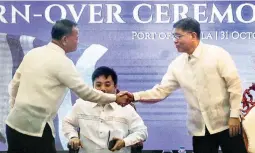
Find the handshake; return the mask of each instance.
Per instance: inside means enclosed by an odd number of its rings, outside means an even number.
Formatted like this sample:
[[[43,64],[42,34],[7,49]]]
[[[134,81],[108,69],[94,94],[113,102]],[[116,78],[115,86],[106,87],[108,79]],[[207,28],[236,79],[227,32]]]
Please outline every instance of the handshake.
[[[127,91],[121,91],[119,92],[118,90],[116,97],[116,103],[122,106],[123,107],[129,104],[134,101],[134,97],[133,94]]]

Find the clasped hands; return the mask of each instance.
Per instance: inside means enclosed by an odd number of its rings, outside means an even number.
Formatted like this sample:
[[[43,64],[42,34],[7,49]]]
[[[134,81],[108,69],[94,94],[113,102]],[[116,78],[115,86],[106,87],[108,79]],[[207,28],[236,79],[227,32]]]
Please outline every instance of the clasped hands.
[[[134,101],[134,97],[133,94],[127,91],[121,91],[117,93],[116,98],[116,103],[122,106],[123,107],[129,104]]]

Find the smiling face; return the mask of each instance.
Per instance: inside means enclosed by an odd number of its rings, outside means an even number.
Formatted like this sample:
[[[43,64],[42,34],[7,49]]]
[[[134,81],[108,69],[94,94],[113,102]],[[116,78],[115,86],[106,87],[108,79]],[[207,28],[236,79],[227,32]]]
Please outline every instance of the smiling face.
[[[94,83],[93,84],[95,89],[99,90],[105,93],[109,93],[114,94],[116,93],[117,85],[115,85],[111,75],[110,74],[107,78],[105,75],[102,75],[96,78],[95,79]]]
[[[197,36],[195,32],[187,31],[185,31],[180,28],[174,28],[173,33],[173,38],[175,46],[178,51],[179,52],[183,52],[190,53],[194,48],[194,42],[198,41],[198,40]]]
[[[180,52],[185,53],[192,54],[198,45],[200,41],[200,32],[201,34],[200,26],[199,22],[192,18],[187,17],[189,18],[184,18],[176,22],[173,26],[173,31],[172,31],[174,43],[179,53]]]

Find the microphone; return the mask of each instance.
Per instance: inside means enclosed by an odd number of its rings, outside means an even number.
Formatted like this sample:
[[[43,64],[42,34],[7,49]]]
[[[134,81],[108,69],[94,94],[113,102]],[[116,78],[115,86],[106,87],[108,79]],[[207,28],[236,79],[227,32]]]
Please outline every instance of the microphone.
[[[113,140],[110,140],[111,131],[108,132],[108,141],[107,140],[108,148],[110,151],[115,145],[116,144],[117,140],[113,139]],[[110,141],[109,141],[110,140]]]

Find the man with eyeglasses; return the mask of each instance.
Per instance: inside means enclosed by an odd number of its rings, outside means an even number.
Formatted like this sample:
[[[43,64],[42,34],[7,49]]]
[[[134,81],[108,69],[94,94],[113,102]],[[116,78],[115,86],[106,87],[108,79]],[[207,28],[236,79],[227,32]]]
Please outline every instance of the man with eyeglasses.
[[[173,25],[173,37],[176,48],[182,54],[178,57],[169,65],[168,69],[161,82],[161,83],[149,90],[132,93],[129,93],[130,101],[138,101],[148,103],[153,103],[161,101],[168,97],[173,91],[179,88],[182,88],[187,102],[187,127],[189,132],[193,137],[193,145],[194,153],[218,153],[219,145],[224,153],[247,153],[241,133],[240,120],[239,121],[240,111],[240,105],[242,98],[242,91],[240,78],[235,65],[229,53],[220,47],[203,43],[200,40],[200,24],[192,18],[186,18],[180,20]]]
[[[69,143],[73,149],[81,148],[79,153],[110,153],[113,151],[117,153],[131,153],[131,146],[146,140],[148,136],[147,127],[145,126],[143,121],[134,108],[130,105],[123,107],[115,103],[105,104],[99,104],[81,100],[83,99],[78,99],[74,105],[70,113],[64,118],[63,123],[63,132],[68,139],[69,139]],[[98,68],[94,71],[92,75],[92,79],[93,85],[95,89],[100,90],[105,93],[117,94],[117,82],[118,80],[116,72],[112,69],[108,67],[103,66]],[[117,142],[109,148],[111,139]],[[78,133],[75,128],[79,127],[80,131],[80,138],[78,137]]]

